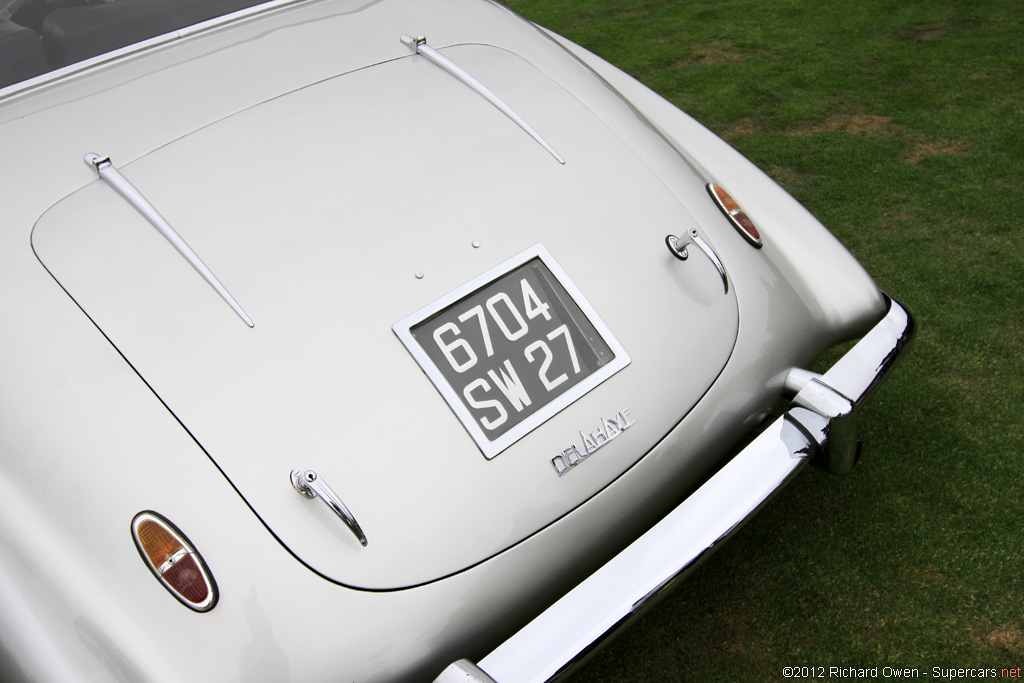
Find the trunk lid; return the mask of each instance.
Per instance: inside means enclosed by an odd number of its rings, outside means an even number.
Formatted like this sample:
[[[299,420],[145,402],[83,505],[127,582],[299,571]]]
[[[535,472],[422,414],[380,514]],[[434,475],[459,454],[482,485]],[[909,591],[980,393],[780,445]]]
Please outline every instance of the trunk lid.
[[[33,228],[33,246],[40,260],[201,445],[267,526],[302,562],[332,581],[366,589],[394,589],[430,582],[484,561],[568,513],[632,466],[698,402],[727,362],[737,334],[737,304],[709,260],[697,256],[682,264],[665,248],[665,234],[682,234],[696,222],[678,198],[612,130],[563,88],[514,53],[488,45],[459,45],[442,51],[502,97],[567,160],[563,166],[485,99],[420,56],[408,56],[335,77],[249,108],[127,163],[113,160],[210,267],[256,323],[250,330],[141,216],[99,180],[50,207]],[[462,322],[461,334],[480,324],[468,296],[511,270],[523,253],[541,259],[622,363],[534,420],[494,453],[486,451],[465,420],[499,419],[497,407],[460,420],[457,405],[466,388],[449,389],[408,344],[410,331],[425,320],[440,322],[420,346],[435,345],[435,365],[468,363],[450,327],[435,338],[436,327]],[[289,473],[312,467],[350,509],[369,539],[365,549],[326,506],[297,495]],[[511,291],[526,326],[542,320],[548,293],[531,298],[515,279]],[[468,391],[481,403],[494,399],[512,414],[516,405],[489,383]],[[702,196],[703,180],[691,168],[683,195]],[[500,377],[500,354],[524,351],[500,347],[487,367]],[[562,467],[593,446],[601,447],[559,476]],[[567,373],[564,360],[544,377],[549,381]],[[535,381],[521,391],[537,392],[538,364],[528,364]],[[483,337],[464,337],[484,357]],[[535,337],[553,348],[565,341],[557,336]],[[479,304],[485,313],[497,289],[489,289]],[[514,315],[499,296],[498,315]]]

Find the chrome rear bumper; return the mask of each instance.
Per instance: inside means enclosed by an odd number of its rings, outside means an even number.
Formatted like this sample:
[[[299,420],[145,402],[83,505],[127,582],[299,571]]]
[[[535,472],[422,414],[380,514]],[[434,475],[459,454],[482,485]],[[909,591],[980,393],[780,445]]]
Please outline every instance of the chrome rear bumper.
[[[818,456],[831,471],[848,471],[857,457],[856,407],[891,369],[913,336],[914,324],[906,309],[890,299],[888,312],[881,321],[821,377],[802,372],[793,373],[787,383],[796,393],[792,406],[700,488],[651,529],[475,665],[464,659],[449,666],[434,683],[540,683],[557,679],[597,649],[615,631],[672,586],[707,552],[735,531],[808,461]]]

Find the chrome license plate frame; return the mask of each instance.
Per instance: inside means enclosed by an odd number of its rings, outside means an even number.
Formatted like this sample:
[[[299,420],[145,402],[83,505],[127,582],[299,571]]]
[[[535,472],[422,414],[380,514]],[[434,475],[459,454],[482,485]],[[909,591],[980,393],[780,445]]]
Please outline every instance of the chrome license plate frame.
[[[631,363],[629,356],[589,301],[543,245],[536,244],[395,323],[392,329],[446,401],[487,460],[493,458]]]

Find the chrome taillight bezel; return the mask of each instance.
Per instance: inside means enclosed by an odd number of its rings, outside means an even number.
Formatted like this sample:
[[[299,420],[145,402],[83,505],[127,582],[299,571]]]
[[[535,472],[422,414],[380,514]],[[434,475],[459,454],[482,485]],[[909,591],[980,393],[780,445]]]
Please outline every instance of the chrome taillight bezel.
[[[205,561],[188,538],[180,529],[164,516],[152,510],[147,510],[139,513],[133,518],[131,526],[132,537],[140,556],[147,567],[169,593],[188,608],[200,613],[212,610],[219,600],[219,591],[212,573]],[[170,536],[178,547],[167,555],[159,565],[154,561],[143,537],[142,527],[147,524],[154,524],[163,532]],[[180,585],[176,585],[177,574],[194,567],[195,572],[202,581],[205,595],[200,599],[193,599],[187,595],[190,584],[183,589]]]
[[[708,183],[706,187],[710,196],[722,212],[734,227],[746,240],[751,245],[759,249],[763,247],[763,240],[759,229],[750,217],[740,206],[730,193],[720,186],[714,183]]]

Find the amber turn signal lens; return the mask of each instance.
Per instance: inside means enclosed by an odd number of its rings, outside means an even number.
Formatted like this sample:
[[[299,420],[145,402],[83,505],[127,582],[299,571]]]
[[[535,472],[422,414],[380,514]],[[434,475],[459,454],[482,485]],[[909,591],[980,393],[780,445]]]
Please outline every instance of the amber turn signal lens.
[[[749,243],[758,248],[762,247],[763,243],[759,231],[753,222],[728,192],[721,187],[711,183],[707,187],[710,194],[722,211],[738,231],[746,238]]]
[[[158,567],[184,547],[167,528],[153,519],[141,519],[137,527],[138,542],[152,565]]]
[[[167,519],[152,511],[138,513],[132,523],[132,535],[140,554],[149,569],[167,590],[185,605],[196,611],[203,612],[211,610],[216,604],[218,597],[217,587],[212,575],[202,558],[184,535]]]

